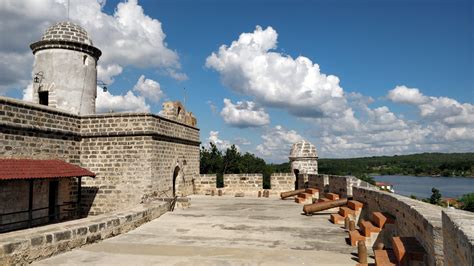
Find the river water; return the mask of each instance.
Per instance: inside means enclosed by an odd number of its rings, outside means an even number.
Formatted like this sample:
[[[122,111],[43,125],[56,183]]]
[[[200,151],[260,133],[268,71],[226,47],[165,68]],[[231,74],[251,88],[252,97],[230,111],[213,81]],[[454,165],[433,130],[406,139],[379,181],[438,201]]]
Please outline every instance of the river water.
[[[414,195],[420,198],[427,198],[431,196],[431,189],[434,187],[440,190],[442,197],[448,197],[457,198],[465,194],[474,192],[474,178],[458,177],[442,177],[420,176],[390,176],[372,176],[377,181],[391,183],[394,187],[395,193],[406,196]]]

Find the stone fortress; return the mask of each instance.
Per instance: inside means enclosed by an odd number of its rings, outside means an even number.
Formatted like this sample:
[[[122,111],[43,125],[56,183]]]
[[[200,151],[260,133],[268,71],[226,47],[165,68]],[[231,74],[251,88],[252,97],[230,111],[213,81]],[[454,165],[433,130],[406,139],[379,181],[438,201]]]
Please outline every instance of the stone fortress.
[[[71,22],[61,22],[47,29],[40,41],[30,44],[35,58],[34,67],[32,103],[0,97],[0,121],[1,125],[0,140],[2,144],[0,158],[31,159],[56,159],[84,167],[97,175],[94,179],[86,178],[82,179],[81,200],[83,215],[95,215],[123,209],[133,206],[154,197],[172,197],[176,195],[184,196],[193,193],[192,181],[199,173],[199,131],[195,117],[180,102],[167,102],[161,115],[145,113],[117,113],[95,114],[95,105],[97,86],[97,72],[96,68],[101,52],[93,43],[85,30]],[[76,180],[68,179],[59,179],[60,195],[58,204],[75,201],[78,196]],[[9,180],[8,193],[3,195],[6,199],[26,189],[26,181]],[[38,182],[38,187],[42,184],[46,192],[33,195],[36,203],[47,196],[47,184],[43,180]],[[3,201],[3,213],[12,212],[20,207]]]
[[[179,102],[165,102],[159,115],[147,113],[117,113],[95,114],[95,102],[97,86],[96,64],[102,54],[83,28],[71,22],[62,22],[50,27],[39,41],[30,45],[35,57],[33,76],[33,104],[0,96],[0,161],[3,167],[15,160],[31,160],[37,162],[54,159],[91,172],[91,178],[55,178],[18,179],[14,176],[0,177],[0,226],[8,229],[8,224],[27,219],[35,219],[44,214],[31,211],[51,202],[52,195],[56,206],[72,202],[78,204],[79,216],[86,218],[64,222],[64,226],[52,224],[40,227],[0,234],[0,264],[21,264],[31,262],[124,233],[171,210],[169,201],[153,205],[156,200],[194,194],[216,194],[219,189],[224,196],[234,196],[237,192],[253,198],[263,190],[263,176],[259,174],[224,175],[224,188],[216,188],[216,175],[199,175],[200,136],[196,118]],[[281,192],[304,188],[318,189],[321,198],[332,194],[353,199],[365,205],[360,217],[367,219],[375,211],[387,213],[395,217],[393,235],[416,237],[425,252],[424,262],[428,265],[474,265],[474,227],[472,214],[456,210],[450,210],[379,190],[353,176],[337,176],[318,173],[317,153],[315,145],[302,140],[292,146],[289,158],[293,173],[276,173],[271,176],[270,196]],[[61,214],[58,220],[76,218]],[[52,194],[53,182],[57,182],[56,195]],[[18,212],[29,208],[29,212]]]

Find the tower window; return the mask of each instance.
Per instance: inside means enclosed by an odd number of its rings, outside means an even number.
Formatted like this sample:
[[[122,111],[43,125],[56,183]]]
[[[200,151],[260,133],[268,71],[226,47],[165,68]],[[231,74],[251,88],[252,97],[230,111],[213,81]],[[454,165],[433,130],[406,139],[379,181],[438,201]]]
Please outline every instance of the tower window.
[[[48,106],[48,100],[49,92],[47,91],[42,91],[38,93],[39,99],[39,104]]]

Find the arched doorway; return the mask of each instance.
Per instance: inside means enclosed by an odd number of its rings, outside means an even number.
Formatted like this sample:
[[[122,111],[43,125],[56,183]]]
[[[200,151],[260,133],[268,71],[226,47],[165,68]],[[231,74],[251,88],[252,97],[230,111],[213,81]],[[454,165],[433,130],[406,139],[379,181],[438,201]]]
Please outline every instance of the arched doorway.
[[[176,195],[176,181],[179,174],[180,169],[179,166],[176,166],[173,173],[172,189],[173,195],[171,196],[175,197]]]
[[[294,169],[295,179],[295,190],[299,189],[299,171],[298,169]]]

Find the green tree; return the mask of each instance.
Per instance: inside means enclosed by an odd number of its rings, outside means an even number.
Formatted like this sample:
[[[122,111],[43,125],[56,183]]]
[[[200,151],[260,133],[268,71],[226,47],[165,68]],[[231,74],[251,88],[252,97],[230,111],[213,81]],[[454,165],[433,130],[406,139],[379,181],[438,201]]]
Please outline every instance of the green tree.
[[[359,174],[361,175],[356,175],[356,177],[363,181],[364,181],[370,184],[375,185],[375,180],[370,176],[366,174]]]
[[[432,189],[432,194],[429,200],[429,203],[438,205],[440,204],[442,195],[441,194],[439,190],[434,187]]]
[[[200,173],[203,174],[212,174],[219,173],[222,169],[222,160],[223,160],[221,151],[219,151],[219,150],[214,143],[210,143],[210,149],[206,149],[205,147],[202,147],[200,153]]]
[[[474,193],[467,193],[469,194],[464,194],[459,200],[462,204],[461,209],[472,212],[474,212]]]
[[[232,145],[231,147],[227,149],[224,156],[223,157],[223,168],[222,172],[223,174],[232,173],[236,174],[240,173],[240,171],[239,164],[241,160],[241,156],[235,145]]]

